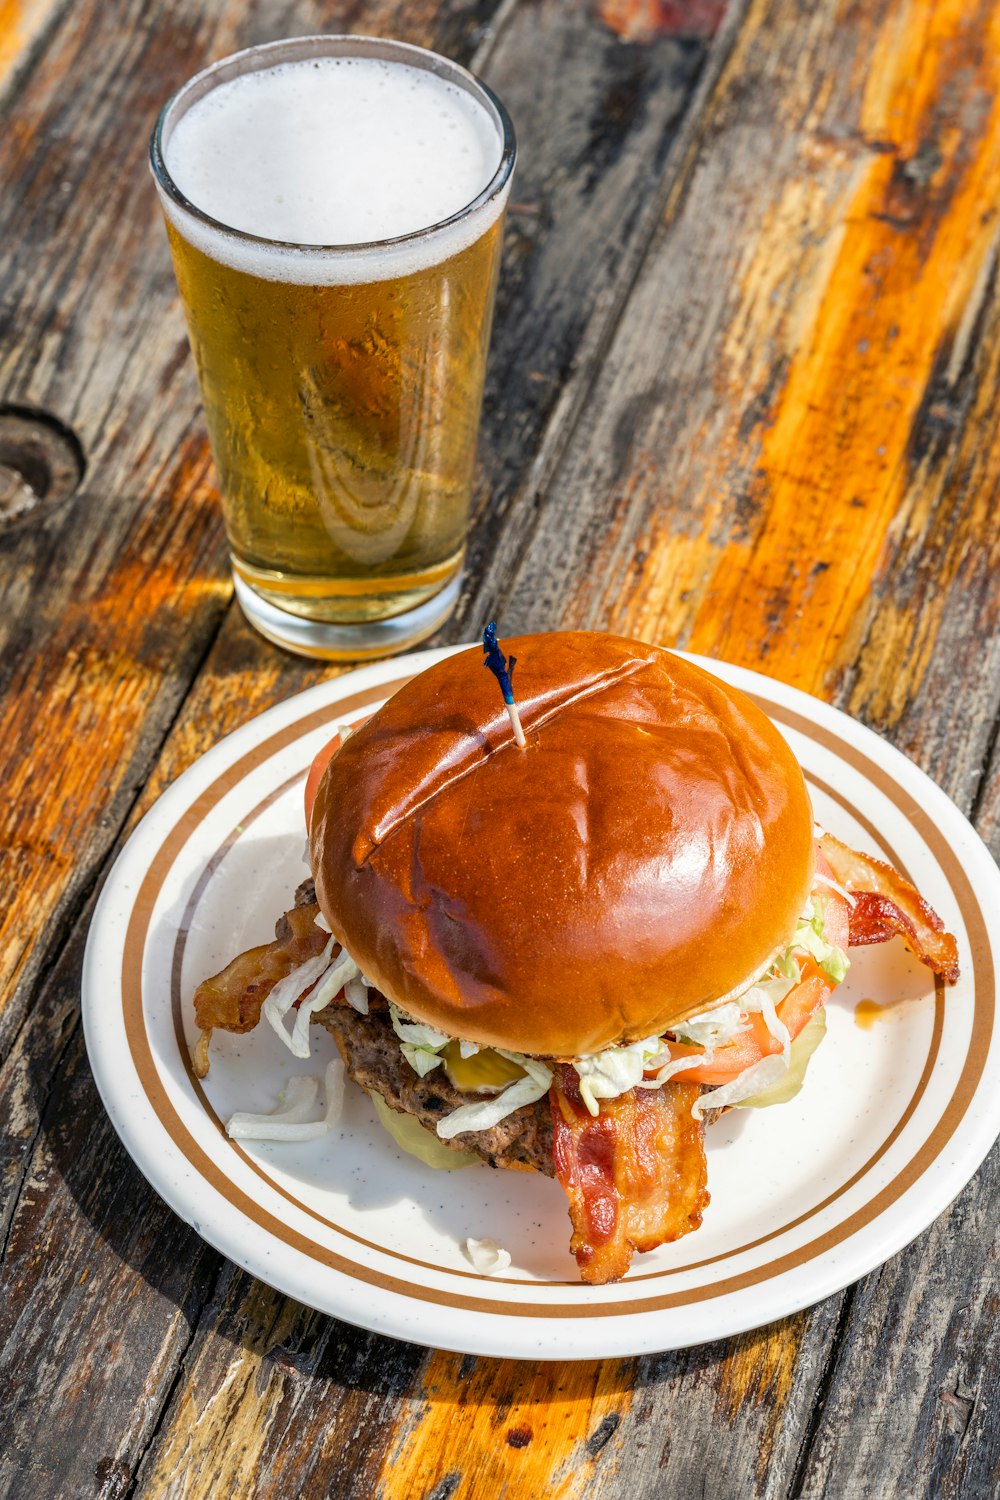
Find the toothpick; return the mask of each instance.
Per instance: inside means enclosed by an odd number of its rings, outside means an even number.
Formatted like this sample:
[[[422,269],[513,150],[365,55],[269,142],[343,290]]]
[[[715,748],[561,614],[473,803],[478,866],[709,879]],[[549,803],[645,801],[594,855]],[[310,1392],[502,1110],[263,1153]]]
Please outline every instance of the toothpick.
[[[507,660],[501,651],[497,639],[495,622],[490,622],[483,633],[483,647],[486,652],[484,664],[496,677],[500,686],[513,730],[516,742],[521,749],[526,748],[526,741],[517,706],[514,699],[511,680],[516,661],[514,655]]]

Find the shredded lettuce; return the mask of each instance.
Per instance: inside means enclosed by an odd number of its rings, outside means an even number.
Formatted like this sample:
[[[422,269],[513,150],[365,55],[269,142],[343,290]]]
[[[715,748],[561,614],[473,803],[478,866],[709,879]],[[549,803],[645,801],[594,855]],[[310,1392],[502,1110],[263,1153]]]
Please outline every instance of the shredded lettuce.
[[[367,1016],[369,1012],[369,991],[371,984],[364,974],[360,973],[345,983],[344,990],[345,997],[350,1005],[360,1014]]]
[[[306,1118],[317,1100],[319,1079],[307,1076],[291,1077],[279,1097],[278,1108],[269,1114],[235,1113],[227,1123],[227,1135],[235,1140],[293,1141],[309,1141],[326,1135],[341,1116],[344,1094],[344,1068],[340,1058],[333,1058],[327,1066],[324,1077],[326,1101],[323,1117],[311,1122]]]
[[[390,1004],[389,1009],[392,1026],[400,1041],[402,1054],[418,1076],[423,1077],[442,1062],[441,1051],[452,1040],[448,1035],[431,1026],[409,1020],[394,1006]]]
[[[676,1074],[683,1072],[695,1065],[700,1066],[710,1066],[714,1061],[715,1055],[713,1049],[707,1048],[700,1057],[683,1056],[672,1060],[663,1066],[652,1078],[643,1080],[636,1086],[646,1088],[659,1088],[668,1081]]]
[[[781,976],[790,980],[794,983],[798,983],[801,977],[801,969],[790,947],[786,952],[775,959],[774,966]]]
[[[814,876],[814,880],[834,890],[843,898],[851,909],[857,904],[855,896],[843,885],[833,878],[817,870]]]
[[[788,1029],[777,1013],[776,1007],[793,986],[794,981],[784,976],[753,985],[740,999],[739,1005],[746,1013],[760,1013],[769,1032],[781,1048],[780,1053],[761,1058],[730,1080],[702,1095],[696,1102],[692,1112],[699,1119],[706,1108],[717,1108],[740,1104],[748,1097],[772,1087],[783,1077],[789,1067],[791,1044]]]
[[[783,1054],[775,1054],[760,1059],[724,1084],[701,1095],[696,1101],[692,1109],[694,1117],[700,1119],[705,1109],[714,1109],[739,1104],[747,1097],[770,1087],[782,1077],[786,1069],[786,1060]]]
[[[437,1134],[444,1140],[466,1132],[489,1129],[519,1108],[542,1097],[551,1086],[552,1072],[546,1065],[524,1055],[495,1048],[496,1052],[519,1066],[524,1074],[499,1092],[476,1099],[445,1116],[437,1123]],[[404,1057],[418,1075],[423,1077],[444,1061],[441,1053],[454,1039],[433,1027],[408,1020],[396,1007],[390,1004],[390,1018]],[[467,1059],[481,1050],[476,1043],[460,1041],[460,1055]]]
[[[339,957],[321,977],[314,991],[300,1002],[288,1045],[294,1056],[305,1058],[310,1056],[309,1025],[313,1014],[327,1007],[348,981],[357,977],[359,973],[358,967],[343,948]]]
[[[740,1107],[763,1108],[774,1104],[785,1103],[796,1095],[802,1087],[810,1059],[825,1036],[826,1028],[825,1010],[821,1007],[791,1044],[789,1065],[785,1073],[772,1084],[758,1092],[740,1100]]]
[[[583,1056],[572,1062],[579,1079],[580,1094],[589,1113],[596,1118],[599,1112],[599,1100],[617,1097],[641,1083],[646,1070],[662,1057],[669,1058],[669,1049],[658,1035],[623,1046],[614,1046],[598,1053]]]
[[[491,1238],[474,1239],[468,1237],[464,1243],[466,1255],[476,1270],[485,1275],[508,1269],[511,1263],[511,1254]]]
[[[731,1041],[748,1027],[742,1002],[733,1000],[684,1021],[672,1029],[675,1035],[683,1042],[712,1050]]]
[[[298,997],[303,991],[316,982],[329,966],[332,949],[335,940],[331,937],[320,954],[300,965],[272,988],[263,1005],[263,1014],[286,1046],[292,1047],[291,1035],[284,1023],[284,1019]]]
[[[781,1002],[794,986],[794,982],[784,977],[760,982],[751,987],[741,998],[740,1004],[747,1013],[760,1013],[769,1032],[780,1045],[783,1055],[787,1058],[790,1046],[790,1038],[787,1028],[777,1014],[777,1004]]]
[[[811,899],[797,925],[792,941],[792,948],[799,947],[809,952],[832,981],[838,985],[846,976],[850,963],[847,955],[841,948],[828,942],[824,934],[824,902]]]
[[[358,967],[343,948],[337,958],[331,962],[331,954],[336,940],[332,935],[321,953],[300,965],[273,987],[263,1004],[263,1015],[294,1056],[307,1059],[310,1055],[309,1026],[313,1014],[329,1005],[342,988],[361,974]],[[290,1031],[286,1024],[286,1017],[300,995],[312,986],[316,987],[301,1001]]]

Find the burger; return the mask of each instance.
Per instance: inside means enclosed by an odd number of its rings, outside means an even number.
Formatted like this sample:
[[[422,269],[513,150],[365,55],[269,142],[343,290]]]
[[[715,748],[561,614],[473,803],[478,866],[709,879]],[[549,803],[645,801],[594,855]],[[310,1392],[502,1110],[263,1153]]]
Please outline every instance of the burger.
[[[898,872],[817,829],[802,771],[780,732],[747,696],[665,649],[603,633],[571,632],[521,637],[507,646],[519,665],[517,714],[510,710],[477,649],[454,654],[414,678],[352,734],[337,734],[316,759],[306,785],[306,813],[312,877],[279,922],[274,941],[241,956],[198,989],[194,1005],[202,1035],[195,1066],[205,1072],[212,1029],[247,1030],[265,1016],[299,1055],[308,1055],[310,1023],[332,1032],[348,1076],[374,1096],[382,1119],[415,1135],[443,1159],[458,1151],[495,1168],[540,1172],[558,1180],[568,1199],[572,1249],[584,1282],[605,1283],[625,1275],[633,1256],[697,1229],[708,1201],[704,1129],[724,1108],[771,1103],[793,1093],[823,1029],[822,1005],[847,973],[849,946],[899,937],[947,983],[957,979],[956,942],[917,891]]]

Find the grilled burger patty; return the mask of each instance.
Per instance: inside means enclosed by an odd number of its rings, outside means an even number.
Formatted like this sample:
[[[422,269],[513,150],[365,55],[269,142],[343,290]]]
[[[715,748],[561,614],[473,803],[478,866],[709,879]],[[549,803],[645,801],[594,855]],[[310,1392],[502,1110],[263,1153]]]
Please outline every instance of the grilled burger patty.
[[[314,1015],[334,1037],[349,1076],[365,1090],[379,1093],[390,1108],[415,1117],[433,1133],[439,1119],[471,1100],[469,1094],[458,1091],[440,1065],[421,1079],[406,1060],[392,1027],[386,1002],[372,991],[369,1014],[364,1017],[348,1005],[332,1005]],[[475,1152],[491,1167],[533,1169],[550,1177],[554,1175],[552,1151],[553,1130],[549,1100],[545,1097],[521,1108],[490,1129],[465,1133],[442,1143],[456,1150]]]

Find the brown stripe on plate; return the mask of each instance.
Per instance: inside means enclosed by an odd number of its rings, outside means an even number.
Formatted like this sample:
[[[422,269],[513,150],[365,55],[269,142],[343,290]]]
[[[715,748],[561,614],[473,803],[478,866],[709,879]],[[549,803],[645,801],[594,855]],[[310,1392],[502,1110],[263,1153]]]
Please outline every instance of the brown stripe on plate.
[[[981,1077],[992,1032],[995,999],[993,962],[984,918],[968,878],[946,840],[921,807],[900,802],[900,789],[878,765],[850,744],[798,714],[757,695],[750,695],[769,716],[832,752],[874,783],[914,826],[934,853],[957,901],[970,939],[975,987],[972,1037],[959,1080],[942,1116],[916,1154],[874,1198],[828,1232],[792,1252],[739,1275],[681,1292],[619,1302],[526,1303],[500,1302],[415,1286],[340,1256],[277,1219],[230,1181],[187,1131],[173,1107],[156,1070],[144,1024],[141,984],[142,957],[153,909],[164,880],[177,855],[214,805],[250,772],[280,750],[334,718],[381,701],[411,678],[407,676],[315,711],[248,751],[206,788],[166,836],[149,867],[135,899],[126,934],[122,968],[123,1019],[133,1062],[150,1104],[170,1138],[204,1180],[261,1229],[298,1251],[345,1275],[413,1299],[487,1314],[535,1318],[628,1316],[693,1304],[736,1292],[789,1271],[842,1243],[899,1199],[942,1152],[966,1112]],[[676,1269],[628,1279],[625,1283],[680,1274]],[[394,1254],[377,1246],[381,1255]]]

